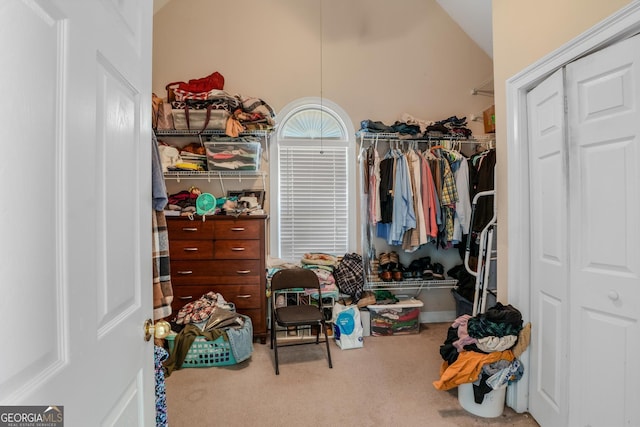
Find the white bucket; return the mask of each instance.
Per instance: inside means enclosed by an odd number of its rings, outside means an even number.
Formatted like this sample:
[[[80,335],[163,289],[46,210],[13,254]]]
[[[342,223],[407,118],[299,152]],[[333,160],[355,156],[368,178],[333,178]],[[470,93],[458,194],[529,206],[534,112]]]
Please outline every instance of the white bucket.
[[[463,409],[473,414],[481,417],[490,418],[498,417],[502,415],[504,409],[506,393],[506,385],[500,388],[485,394],[483,401],[481,404],[475,402],[472,383],[465,383],[458,386],[458,400]]]

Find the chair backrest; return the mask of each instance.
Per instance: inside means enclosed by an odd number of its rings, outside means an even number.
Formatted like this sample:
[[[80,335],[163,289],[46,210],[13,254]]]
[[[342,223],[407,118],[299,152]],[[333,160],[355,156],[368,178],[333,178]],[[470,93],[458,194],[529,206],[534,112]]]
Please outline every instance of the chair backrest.
[[[293,269],[283,269],[276,272],[271,279],[271,287],[272,293],[283,289],[294,288],[317,289],[320,293],[320,285],[318,277],[311,269],[295,268]]]

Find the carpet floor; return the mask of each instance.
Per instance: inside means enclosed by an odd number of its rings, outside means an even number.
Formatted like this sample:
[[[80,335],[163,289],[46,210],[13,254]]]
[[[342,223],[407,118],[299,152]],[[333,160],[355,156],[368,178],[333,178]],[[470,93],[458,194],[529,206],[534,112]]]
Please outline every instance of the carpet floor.
[[[422,324],[420,333],[412,335],[364,338],[364,348],[343,350],[330,340],[333,369],[329,369],[324,344],[296,346],[279,349],[280,375],[275,376],[273,352],[268,344],[254,343],[254,350],[250,360],[228,367],[186,368],[173,372],[166,380],[168,422],[171,427],[192,426],[314,426],[434,426],[438,427],[455,426],[465,427],[480,426],[539,426],[529,413],[520,414],[505,406],[502,415],[492,418],[483,418],[466,411],[459,403],[456,389],[445,391],[436,390],[431,383],[439,378],[439,371],[442,361],[438,350],[446,337],[448,323]]]

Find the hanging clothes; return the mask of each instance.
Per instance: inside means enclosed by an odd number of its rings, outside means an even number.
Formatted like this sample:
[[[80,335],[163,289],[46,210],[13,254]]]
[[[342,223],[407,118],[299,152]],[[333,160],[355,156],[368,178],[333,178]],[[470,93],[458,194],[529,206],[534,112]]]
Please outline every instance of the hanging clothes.
[[[361,152],[361,167],[368,169],[364,176],[367,198],[367,219],[370,225],[375,225],[376,237],[384,239],[388,245],[399,246],[406,252],[415,252],[423,245],[433,243],[442,248],[448,248],[464,240],[464,236],[470,234],[471,201],[473,194],[488,178],[480,173],[479,165],[495,165],[495,161],[485,153],[476,159],[476,166],[458,151],[441,144],[419,152],[416,141],[401,141],[408,145],[406,149],[400,150],[398,141],[390,141],[389,151],[381,159],[376,144]]]
[[[172,310],[171,305],[173,299],[173,292],[171,279],[167,222],[164,212],[168,199],[165,184],[162,175],[162,170],[157,139],[155,133],[152,133],[152,194],[153,202],[152,223],[152,255],[153,275],[152,279],[153,311],[154,321],[171,315]]]
[[[438,224],[437,219],[439,208],[439,203],[436,192],[432,173],[430,168],[429,163],[425,157],[422,154],[420,157],[422,166],[421,171],[421,185],[423,209],[425,220],[425,232],[427,236],[427,243],[435,241],[438,233]]]
[[[427,242],[426,225],[422,201],[421,180],[421,161],[420,157],[413,148],[409,148],[405,154],[409,170],[409,175],[412,191],[414,209],[416,221],[416,227],[406,231],[403,240],[403,249],[407,252],[415,252],[419,247]]]
[[[458,243],[463,240],[463,236],[469,234],[471,214],[471,203],[469,179],[469,171],[468,160],[463,157],[458,162],[458,168],[454,174],[455,178],[456,186],[458,190],[458,201],[455,212],[454,223],[453,243]]]
[[[496,160],[496,154],[495,149],[491,149],[474,156],[473,155],[472,162],[476,169],[475,180],[472,184],[472,197],[480,192],[494,189],[494,179]],[[481,231],[489,222],[493,216],[493,196],[489,196],[480,198],[477,203],[474,218],[474,223],[472,226],[472,231]]]
[[[386,241],[391,245],[401,245],[403,240],[403,236],[406,231],[416,227],[416,222],[411,185],[407,160],[405,156],[401,153],[397,153],[394,188],[393,215],[389,234]]]

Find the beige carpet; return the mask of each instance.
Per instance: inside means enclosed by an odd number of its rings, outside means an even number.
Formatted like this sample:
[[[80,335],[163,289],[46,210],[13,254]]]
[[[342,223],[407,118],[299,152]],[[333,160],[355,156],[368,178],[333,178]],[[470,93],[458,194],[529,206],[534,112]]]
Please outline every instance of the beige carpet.
[[[178,370],[166,379],[169,427],[194,426],[408,426],[539,426],[529,414],[518,414],[506,406],[502,416],[494,418],[482,418],[469,413],[460,407],[456,390],[440,391],[433,387],[432,382],[439,378],[439,370],[442,360],[439,354],[439,347],[444,341],[449,324],[421,324],[421,333],[414,335],[383,337],[365,337],[364,348],[341,350],[332,339],[331,346],[333,369],[328,368],[324,344],[289,347],[280,350],[280,376],[275,375],[273,357],[269,344],[254,344],[254,351],[250,360],[229,367],[189,368]]]

